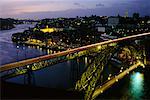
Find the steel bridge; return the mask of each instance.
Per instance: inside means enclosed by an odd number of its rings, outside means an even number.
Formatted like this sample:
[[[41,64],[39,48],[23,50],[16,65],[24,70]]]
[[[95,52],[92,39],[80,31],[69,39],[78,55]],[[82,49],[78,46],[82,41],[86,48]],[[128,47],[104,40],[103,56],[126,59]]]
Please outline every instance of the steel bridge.
[[[81,77],[79,77],[77,82],[76,83],[75,90],[84,92],[85,96],[83,97],[88,100],[91,99],[95,99],[98,95],[102,93],[120,79],[124,77],[124,76],[128,74],[139,66],[143,66],[144,69],[144,64],[146,64],[146,57],[145,53],[144,48],[137,50],[138,49],[140,45],[138,44],[134,47],[135,41],[136,40],[142,40],[142,38],[149,37],[150,33],[144,33],[142,34],[134,35],[116,39],[112,40],[105,41],[100,43],[93,44],[65,51],[56,53],[54,54],[42,56],[17,62],[4,65],[0,66],[0,75],[1,79],[5,80],[12,77],[30,72],[31,71],[39,70],[43,68],[48,67],[55,64],[72,59],[84,56],[94,55],[91,63],[87,66],[86,70],[82,73]],[[129,57],[129,60],[127,57],[121,64],[121,68],[117,74],[115,75],[110,74],[108,78],[108,80],[101,80],[101,76],[103,75],[103,71],[108,63],[110,62],[111,58],[113,58],[115,54],[120,55],[124,54],[124,56]],[[117,52],[121,52],[120,54]]]

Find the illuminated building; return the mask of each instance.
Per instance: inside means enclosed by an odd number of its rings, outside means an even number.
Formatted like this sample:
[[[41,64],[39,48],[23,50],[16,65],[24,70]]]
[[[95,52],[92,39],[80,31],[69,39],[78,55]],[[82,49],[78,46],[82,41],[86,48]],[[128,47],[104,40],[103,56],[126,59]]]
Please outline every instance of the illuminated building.
[[[47,25],[46,28],[42,29],[39,30],[45,33],[47,32],[50,33],[58,30],[55,28],[49,28]]]
[[[42,29],[39,30],[45,33],[47,32],[50,33],[56,31],[56,32],[61,31],[63,31],[63,28],[49,28],[47,24],[46,28]]]
[[[125,11],[125,15],[124,16],[125,18],[128,17],[128,11],[129,10]]]
[[[114,26],[114,27],[118,25],[119,23],[119,17],[112,17],[114,16],[108,18],[108,23],[107,21],[108,26]]]

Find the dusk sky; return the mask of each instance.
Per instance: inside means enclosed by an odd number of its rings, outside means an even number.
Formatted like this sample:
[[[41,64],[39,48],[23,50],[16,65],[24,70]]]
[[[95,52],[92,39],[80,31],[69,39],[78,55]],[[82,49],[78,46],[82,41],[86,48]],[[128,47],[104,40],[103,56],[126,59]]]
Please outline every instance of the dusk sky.
[[[118,15],[118,12],[120,15],[124,15],[125,11],[129,11],[128,12],[130,16],[133,12],[139,12],[142,16],[146,15],[150,15],[150,0],[0,0],[0,17],[8,17],[27,18],[32,18],[36,17],[40,18],[51,17],[67,17],[84,16],[88,16],[93,14],[100,15],[109,15],[107,16],[114,15]]]

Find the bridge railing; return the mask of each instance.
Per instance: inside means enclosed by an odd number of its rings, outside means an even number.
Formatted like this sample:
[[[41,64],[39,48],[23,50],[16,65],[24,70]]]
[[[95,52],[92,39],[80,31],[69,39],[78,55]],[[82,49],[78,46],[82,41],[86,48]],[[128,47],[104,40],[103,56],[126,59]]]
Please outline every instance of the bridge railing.
[[[5,74],[7,74],[7,72],[11,71],[13,71],[13,69],[19,69],[17,70],[28,67],[33,64],[34,66],[34,63],[39,63],[40,65],[40,62],[44,61],[44,63],[48,60],[53,59],[58,57],[63,56],[69,55],[74,53],[86,50],[100,46],[105,45],[113,45],[113,43],[114,43],[126,40],[133,39],[138,39],[136,38],[150,35],[150,33],[142,33],[144,34],[140,34],[126,37],[116,39],[112,40],[105,41],[100,43],[97,43],[81,47],[73,49],[72,49],[65,51],[59,52],[54,54],[42,56],[34,58],[21,61],[17,62],[4,65],[0,66],[0,73],[6,72]],[[42,64],[41,65],[42,67]]]

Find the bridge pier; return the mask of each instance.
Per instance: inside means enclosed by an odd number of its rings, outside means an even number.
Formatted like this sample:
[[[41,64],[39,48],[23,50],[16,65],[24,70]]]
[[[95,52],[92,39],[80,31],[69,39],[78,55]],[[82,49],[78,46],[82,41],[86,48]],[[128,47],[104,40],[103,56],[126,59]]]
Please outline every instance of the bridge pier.
[[[33,85],[35,84],[35,79],[34,74],[32,69],[32,65],[27,65],[26,69],[27,67],[27,70],[24,76],[24,84]]]

